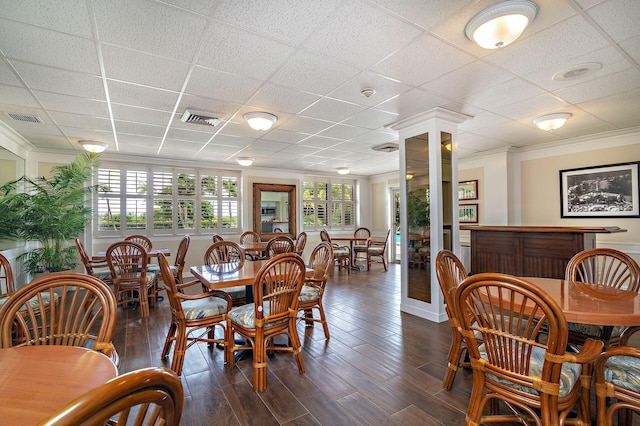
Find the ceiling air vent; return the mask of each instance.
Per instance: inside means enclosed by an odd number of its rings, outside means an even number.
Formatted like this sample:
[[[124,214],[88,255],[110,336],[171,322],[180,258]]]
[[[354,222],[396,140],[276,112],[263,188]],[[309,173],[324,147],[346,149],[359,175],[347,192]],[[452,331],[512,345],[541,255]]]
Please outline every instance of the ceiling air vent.
[[[7,113],[9,117],[13,119],[14,120],[27,122],[36,123],[42,123],[42,121],[38,116],[34,115],[15,113]]]
[[[204,125],[215,126],[220,122],[220,119],[214,116],[216,114],[209,113],[190,110],[186,109],[181,118],[181,121],[187,123]]]
[[[379,145],[372,147],[372,149],[376,151],[387,152],[393,152],[399,149],[399,145],[396,143],[386,143]]]

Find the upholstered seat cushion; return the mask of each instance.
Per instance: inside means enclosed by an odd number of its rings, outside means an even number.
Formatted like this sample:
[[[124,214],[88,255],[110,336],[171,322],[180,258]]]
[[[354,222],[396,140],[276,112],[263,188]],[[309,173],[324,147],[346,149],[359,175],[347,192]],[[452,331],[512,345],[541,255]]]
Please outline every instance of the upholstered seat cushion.
[[[640,392],[640,359],[635,357],[623,356],[615,356],[609,358],[605,364],[605,381],[612,383],[617,386],[637,392]]]
[[[42,297],[44,305],[47,306],[50,304],[50,294],[47,292],[42,292]],[[33,297],[33,298],[29,300],[30,305],[34,308],[38,308],[39,304],[37,297]],[[0,307],[8,300],[9,296],[0,297]],[[54,293],[54,302],[58,302],[60,296],[56,293]],[[24,306],[20,308],[20,311],[25,311],[26,309]]]
[[[220,315],[226,312],[227,308],[227,304],[226,300],[219,297],[209,297],[195,300],[188,300],[182,301],[182,308],[186,319],[191,320],[200,319],[213,316]]]
[[[221,290],[227,293],[233,299],[231,300],[241,299],[246,297],[246,287],[244,286],[236,286],[234,287],[227,288],[221,289]]]
[[[584,324],[571,322],[567,322],[569,332],[574,332],[589,336],[594,338],[599,339],[603,337],[603,327],[598,325]],[[625,327],[623,326],[615,326],[612,331],[612,335],[619,335],[624,331]]]
[[[566,396],[574,387],[579,379],[583,367],[579,364],[566,362],[562,364],[560,383],[559,397]],[[542,371],[545,351],[543,348],[533,347],[530,362],[529,376],[540,376]],[[541,394],[532,388],[516,384],[500,378],[488,373],[487,377],[494,381],[498,382],[510,387],[535,395]],[[479,347],[481,357],[487,360],[484,344]]]
[[[233,308],[228,314],[228,318],[233,322],[250,329],[255,328],[255,303],[245,304],[245,305]],[[270,311],[268,302],[263,303],[263,311],[265,316],[268,316]],[[270,326],[288,321],[288,318],[268,325],[266,327]]]
[[[306,285],[302,287],[301,293],[299,297],[299,301],[302,302],[306,302],[314,300],[318,300],[320,296],[320,288],[315,286],[312,286]]]
[[[111,273],[109,269],[110,268],[94,268],[93,271],[93,276],[103,281],[110,281],[111,279]]]
[[[148,264],[147,267],[147,272],[160,273],[160,269],[159,265],[155,264]],[[172,265],[170,267],[173,275],[176,276],[178,271],[178,266]]]
[[[384,251],[384,246],[372,246],[368,248],[368,253],[375,255],[382,255]]]
[[[333,247],[334,257],[340,257],[349,256],[349,249],[346,247]]]

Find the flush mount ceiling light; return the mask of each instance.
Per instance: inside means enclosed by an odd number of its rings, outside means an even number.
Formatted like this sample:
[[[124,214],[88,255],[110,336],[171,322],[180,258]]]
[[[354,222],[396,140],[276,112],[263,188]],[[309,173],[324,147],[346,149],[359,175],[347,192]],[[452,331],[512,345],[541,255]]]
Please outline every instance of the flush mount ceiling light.
[[[344,175],[349,174],[350,170],[346,167],[339,167],[338,169],[337,167],[337,172],[342,175]]]
[[[555,73],[551,78],[555,81],[569,81],[578,79],[583,78],[589,75],[598,71],[602,68],[602,64],[598,63],[585,63],[583,64],[575,65]]]
[[[250,127],[256,130],[263,131],[270,129],[277,120],[277,116],[269,113],[263,112],[250,112],[243,115],[243,118],[249,123]]]
[[[108,146],[108,144],[104,142],[95,141],[87,140],[81,140],[78,142],[86,151],[94,153],[100,153],[104,151]]]
[[[532,121],[539,129],[547,131],[551,131],[562,127],[565,123],[572,115],[571,113],[554,113],[541,116],[533,119]]]
[[[240,157],[236,158],[236,160],[241,166],[246,166],[244,167],[251,166],[253,163],[254,159],[249,157]]]
[[[481,47],[488,49],[495,49],[509,45],[517,39],[534,19],[538,10],[538,6],[533,2],[529,0],[511,0],[498,3],[491,6],[478,13],[468,22],[465,28],[465,34],[469,39],[474,41]]]

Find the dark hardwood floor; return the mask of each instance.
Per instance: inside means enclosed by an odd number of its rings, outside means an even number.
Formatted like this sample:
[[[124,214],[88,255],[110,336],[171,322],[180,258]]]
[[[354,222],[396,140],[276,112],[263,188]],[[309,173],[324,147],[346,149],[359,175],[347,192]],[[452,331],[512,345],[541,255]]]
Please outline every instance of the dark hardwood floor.
[[[472,372],[460,369],[451,392],[444,390],[442,384],[450,338],[450,328],[447,322],[438,324],[400,312],[400,266],[393,263],[386,274],[381,265],[373,265],[371,271],[335,272],[328,284],[324,299],[331,335],[327,341],[320,326],[306,327],[299,323],[306,373],[299,374],[294,358],[290,353],[278,353],[268,361],[267,391],[255,393],[251,387],[252,362],[250,357],[237,363],[232,371],[223,364],[223,351],[200,344],[187,350],[182,379],[185,395],[182,425],[364,425],[386,424],[419,425],[462,425],[471,389]],[[114,342],[121,357],[120,373],[150,366],[170,366],[170,358],[161,361],[160,356],[171,314],[166,300],[151,309],[151,318],[141,319],[138,311],[120,309]]]

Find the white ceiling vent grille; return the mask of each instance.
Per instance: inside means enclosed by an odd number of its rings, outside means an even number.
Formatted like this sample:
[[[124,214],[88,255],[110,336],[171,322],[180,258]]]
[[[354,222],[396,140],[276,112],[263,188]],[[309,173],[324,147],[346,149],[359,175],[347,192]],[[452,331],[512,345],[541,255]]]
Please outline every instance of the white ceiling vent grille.
[[[215,126],[220,122],[219,118],[215,117],[216,114],[209,113],[190,110],[186,109],[181,118],[181,121],[187,123],[204,125]]]
[[[36,123],[42,123],[42,121],[39,116],[26,114],[16,113],[7,113],[9,117],[13,119],[14,120],[27,122]]]
[[[372,147],[372,149],[376,151],[387,152],[393,152],[399,149],[399,145],[396,143],[386,143],[379,145]]]

